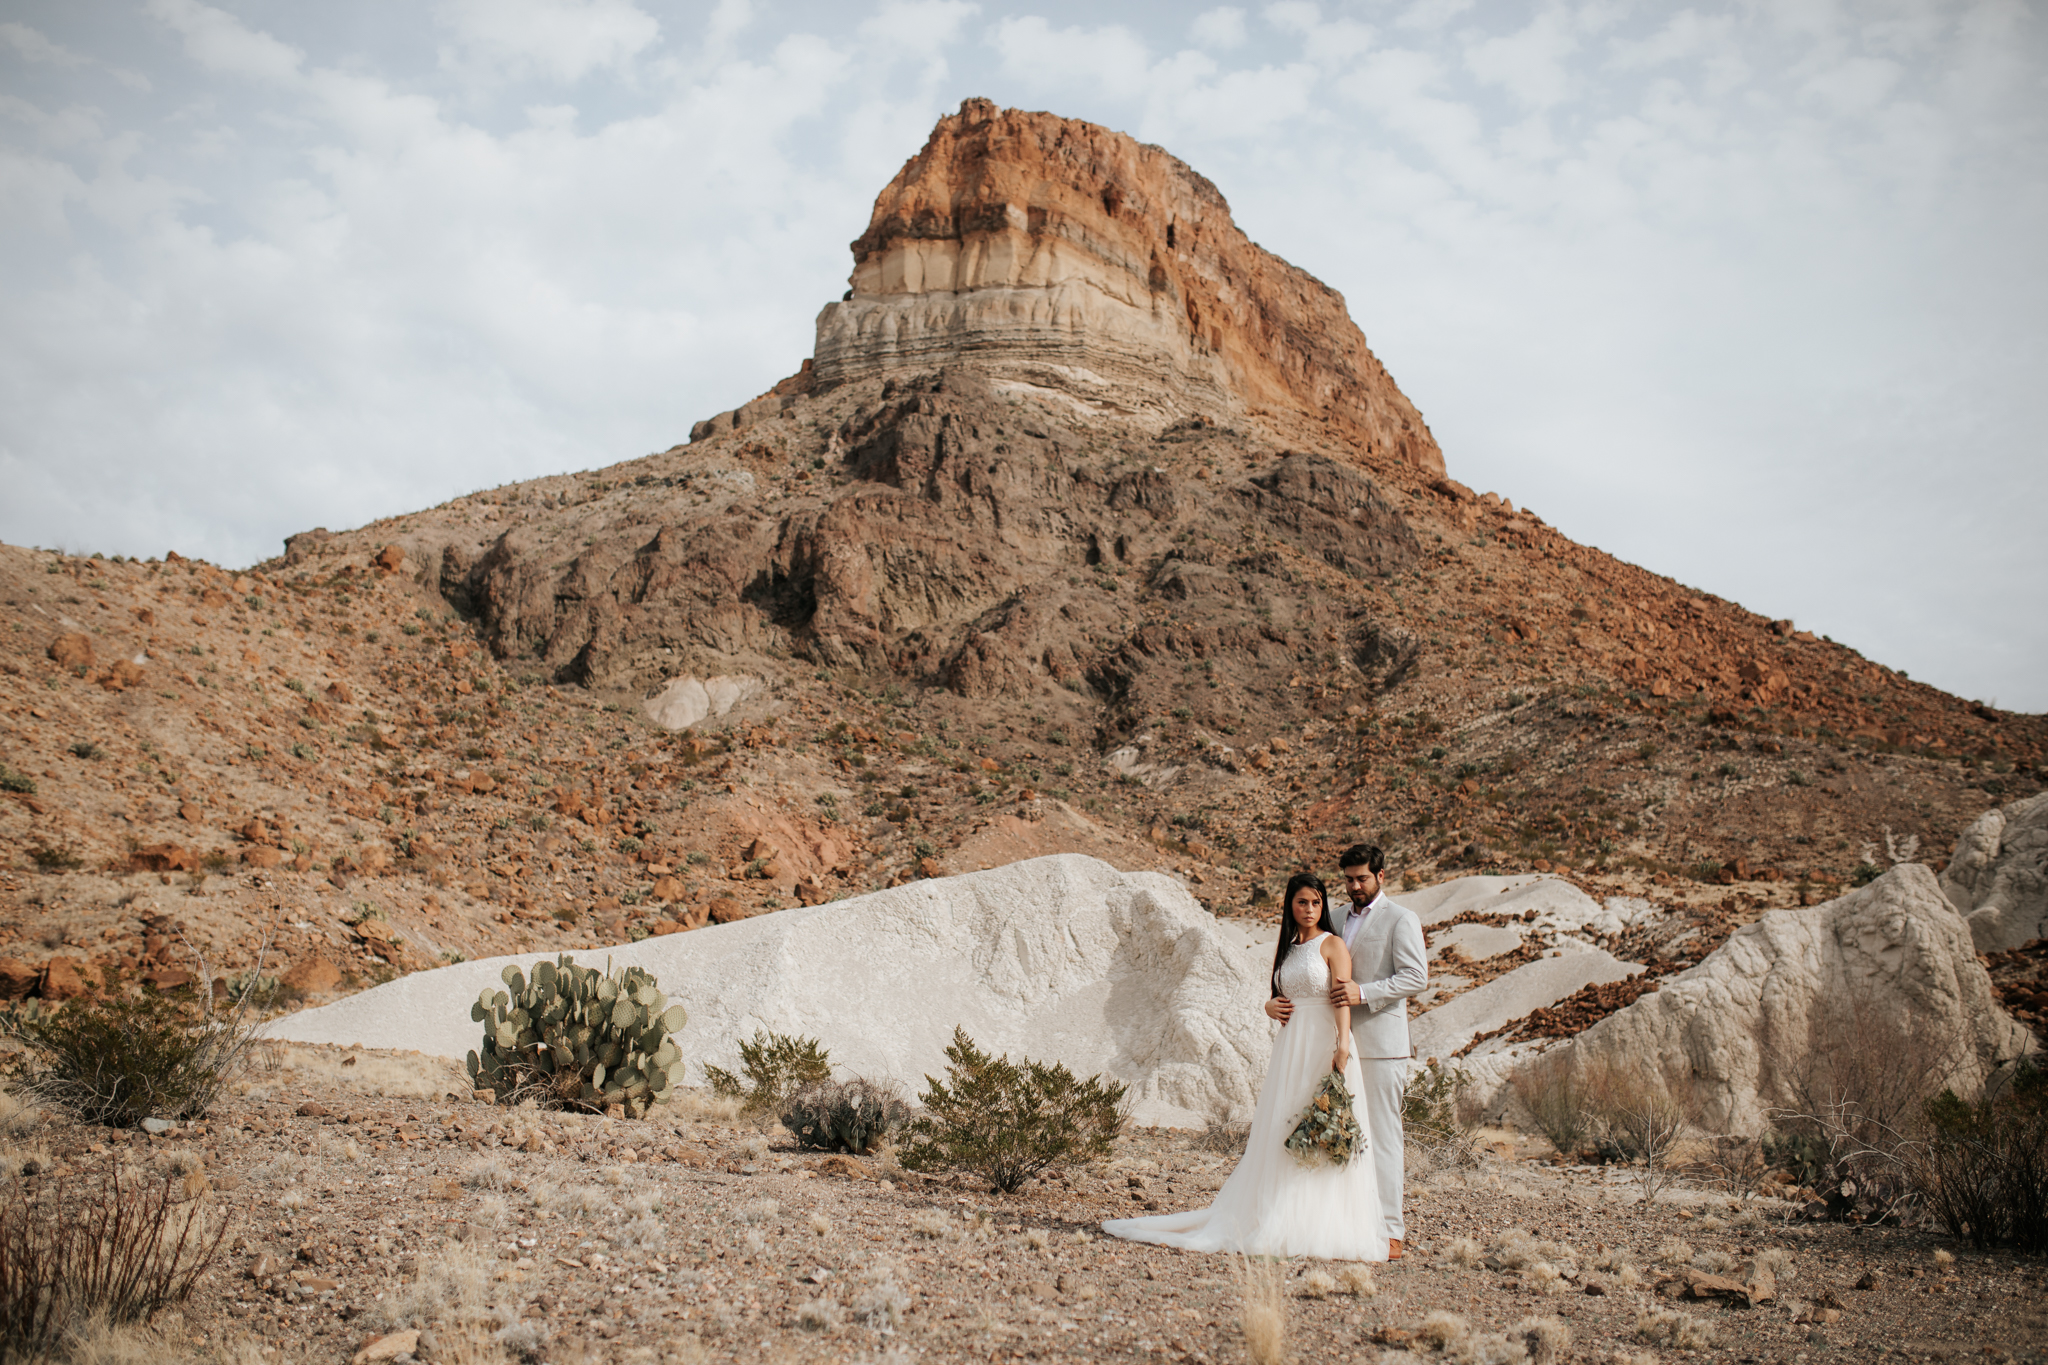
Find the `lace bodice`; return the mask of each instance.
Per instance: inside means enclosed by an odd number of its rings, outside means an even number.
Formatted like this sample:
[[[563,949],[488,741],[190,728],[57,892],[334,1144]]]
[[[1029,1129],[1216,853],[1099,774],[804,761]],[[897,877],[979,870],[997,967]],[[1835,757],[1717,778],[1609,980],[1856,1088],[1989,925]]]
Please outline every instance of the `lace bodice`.
[[[1279,986],[1282,994],[1292,1001],[1327,996],[1330,984],[1329,968],[1322,956],[1321,939],[1327,935],[1319,935],[1316,939],[1291,947],[1279,970]]]

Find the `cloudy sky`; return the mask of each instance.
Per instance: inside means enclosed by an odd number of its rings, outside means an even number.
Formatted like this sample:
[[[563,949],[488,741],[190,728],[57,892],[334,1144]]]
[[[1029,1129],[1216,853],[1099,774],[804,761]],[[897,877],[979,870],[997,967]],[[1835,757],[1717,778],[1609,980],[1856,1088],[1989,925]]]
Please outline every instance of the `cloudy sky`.
[[[2048,9],[2018,0],[1768,0],[1723,4],[1328,0],[1203,9],[1184,4],[895,2],[659,4],[651,0],[9,1],[0,8],[0,540],[81,551],[257,561],[300,528],[350,526],[500,482],[627,459],[683,440],[692,421],[755,395],[809,354],[816,309],[840,292],[872,198],[942,114],[968,95],[1090,119],[1166,146],[1217,182],[1252,237],[1343,291],[1373,347],[1433,425],[1454,476],[1529,506],[1576,539],[1837,639],[1964,696],[2048,710]]]

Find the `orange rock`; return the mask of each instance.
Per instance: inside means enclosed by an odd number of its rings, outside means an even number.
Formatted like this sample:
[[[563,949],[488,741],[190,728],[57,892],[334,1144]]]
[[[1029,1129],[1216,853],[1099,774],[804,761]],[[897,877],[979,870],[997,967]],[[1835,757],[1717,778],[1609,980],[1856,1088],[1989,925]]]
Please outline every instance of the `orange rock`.
[[[659,919],[646,924],[646,930],[649,936],[659,936],[682,932],[686,926],[677,921],[666,919]]]
[[[930,857],[921,858],[918,864],[918,874],[924,878],[938,878],[945,875],[942,866],[934,859]]]
[[[373,561],[376,567],[388,573],[397,571],[405,559],[403,548],[395,544],[388,544],[382,548]]]
[[[217,588],[209,587],[203,591],[200,597],[201,604],[208,608],[218,608],[227,605],[229,601],[228,596]]]
[[[274,868],[280,865],[283,860],[281,852],[276,848],[259,845],[245,849],[241,855],[241,861],[248,866],[256,868]]]
[[[146,627],[154,626],[155,618],[152,610],[145,607],[133,608],[133,614],[138,623]]]
[[[53,957],[44,967],[40,984],[39,993],[43,999],[53,1001],[69,1000],[96,990],[103,984],[99,969],[85,960],[66,957]]]
[[[58,637],[48,646],[47,653],[49,658],[65,669],[89,668],[93,665],[95,656],[90,638],[84,634],[73,632]]]
[[[327,958],[315,956],[304,959],[295,964],[280,977],[281,984],[288,988],[312,995],[329,993],[340,985],[343,979],[342,971]]]
[[[342,704],[352,704],[354,700],[352,691],[344,681],[336,680],[327,687],[326,691],[327,695],[336,702]]]
[[[751,917],[759,912],[728,896],[711,899],[707,907],[709,919],[715,923],[728,923]]]
[[[197,851],[178,845],[165,843],[140,848],[131,855],[130,865],[133,870],[162,872],[171,871],[200,871],[202,864]]]
[[[35,990],[40,974],[37,969],[18,959],[0,959],[0,999],[19,999],[27,997]]]
[[[653,884],[652,894],[656,899],[666,902],[682,899],[686,892],[685,886],[678,878],[671,876],[659,877]]]
[[[204,810],[193,802],[183,802],[179,808],[179,817],[189,823],[201,823],[204,819]]]

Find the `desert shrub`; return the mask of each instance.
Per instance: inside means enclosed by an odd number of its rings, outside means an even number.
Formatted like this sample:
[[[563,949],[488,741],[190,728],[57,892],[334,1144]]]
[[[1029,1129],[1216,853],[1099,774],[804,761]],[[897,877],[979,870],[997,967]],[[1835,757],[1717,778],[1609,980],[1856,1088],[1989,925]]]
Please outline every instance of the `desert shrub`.
[[[46,872],[71,871],[81,868],[84,864],[83,856],[69,846],[53,846],[39,842],[29,849],[29,857],[38,870]]]
[[[1670,1087],[1663,1078],[1647,1069],[1598,1065],[1580,1072],[1580,1082],[1588,1097],[1603,1152],[1636,1166],[1645,1201],[1651,1201],[1677,1177],[1672,1157],[1696,1112],[1689,1096]]]
[[[858,1078],[844,1083],[827,1080],[800,1089],[783,1108],[780,1121],[796,1135],[800,1147],[864,1154],[873,1150],[910,1119],[910,1108],[892,1083],[877,1083]]]
[[[1471,1078],[1462,1068],[1446,1068],[1433,1058],[1422,1068],[1411,1072],[1404,1090],[1402,1112],[1404,1140],[1423,1149],[1433,1165],[1445,1167],[1472,1167],[1478,1165],[1478,1151],[1462,1112],[1462,1096]]]
[[[799,1090],[830,1080],[829,1055],[817,1039],[775,1034],[757,1029],[752,1040],[739,1043],[744,1080],[724,1069],[706,1064],[704,1070],[715,1095],[740,1100],[747,1111],[779,1114]]]
[[[2029,1252],[2048,1248],[2048,1074],[2031,1061],[2022,1062],[2010,1078],[1972,1105],[1946,1090],[1924,1108],[1931,1132],[1920,1163],[1921,1182],[1933,1212],[1952,1234],[1982,1248],[2004,1243]]]
[[[1124,1120],[1125,1086],[1096,1077],[1078,1081],[1063,1065],[1025,1061],[1018,1063],[983,1053],[959,1026],[947,1050],[947,1081],[927,1077],[928,1090],[919,1098],[926,1112],[911,1124],[902,1164],[913,1171],[960,1167],[982,1176],[1004,1193],[1013,1193],[1026,1181],[1052,1165],[1099,1160],[1108,1155]]]
[[[0,791],[33,795],[39,790],[35,779],[29,775],[0,763]]]
[[[216,1007],[208,990],[195,1005],[152,994],[79,999],[50,1010],[34,1001],[0,1015],[0,1031],[25,1045],[13,1079],[15,1088],[86,1122],[126,1126],[148,1117],[187,1118],[204,1113],[246,1062],[255,1039],[249,1008],[262,978],[258,970],[224,1006]]]
[[[186,1298],[216,1256],[228,1227],[226,1221],[210,1219],[197,1201],[183,1199],[183,1182],[172,1175],[123,1174],[117,1163],[58,1177],[39,1177],[32,1185],[13,1182],[0,1195],[0,1355],[38,1357],[53,1348],[68,1330],[90,1318],[115,1323],[134,1323]]]
[[[1755,1196],[1770,1167],[1762,1139],[1740,1135],[1716,1135],[1707,1146],[1701,1162],[1710,1179],[1739,1203]]]
[[[1886,1013],[1851,996],[1815,1020],[1805,1038],[1776,1039],[1768,1054],[1788,1103],[1770,1114],[1782,1134],[1802,1139],[1815,1171],[1809,1183],[1826,1202],[1829,1216],[1840,1220],[1856,1213],[1880,1219],[1896,1215],[1915,1194],[1922,1161],[1926,1098],[1945,1089],[1963,1059],[1963,1043],[1931,1032],[1910,1015]]]
[[[1511,1079],[1512,1089],[1538,1127],[1561,1155],[1575,1155],[1590,1133],[1593,1117],[1571,1067],[1569,1053],[1560,1050],[1549,1051],[1514,1073]]]
[[[617,1105],[635,1119],[666,1096],[682,1069],[680,1050],[671,1035],[688,1020],[682,1005],[670,1005],[651,974],[635,966],[620,972],[578,966],[567,953],[534,965],[530,981],[512,964],[501,973],[509,991],[484,990],[470,1012],[485,1028],[481,1051],[471,1050],[466,1060],[473,1085],[491,1090],[501,1103],[515,1103],[529,1097],[554,1107],[598,1111]]]

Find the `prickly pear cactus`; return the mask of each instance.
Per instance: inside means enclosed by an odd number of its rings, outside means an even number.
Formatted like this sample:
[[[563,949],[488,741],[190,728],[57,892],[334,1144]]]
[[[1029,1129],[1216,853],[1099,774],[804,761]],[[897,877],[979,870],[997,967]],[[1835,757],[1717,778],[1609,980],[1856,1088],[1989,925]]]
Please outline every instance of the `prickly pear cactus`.
[[[485,989],[471,1009],[472,1020],[485,1025],[481,1049],[469,1051],[467,1062],[473,1084],[507,1101],[533,1096],[554,1105],[600,1111],[616,1104],[636,1119],[666,1094],[682,1069],[681,1051],[671,1035],[683,1027],[688,1016],[682,1006],[670,1004],[650,974],[636,966],[618,972],[581,966],[566,954],[534,964],[530,978],[511,965],[501,974],[507,990]]]

